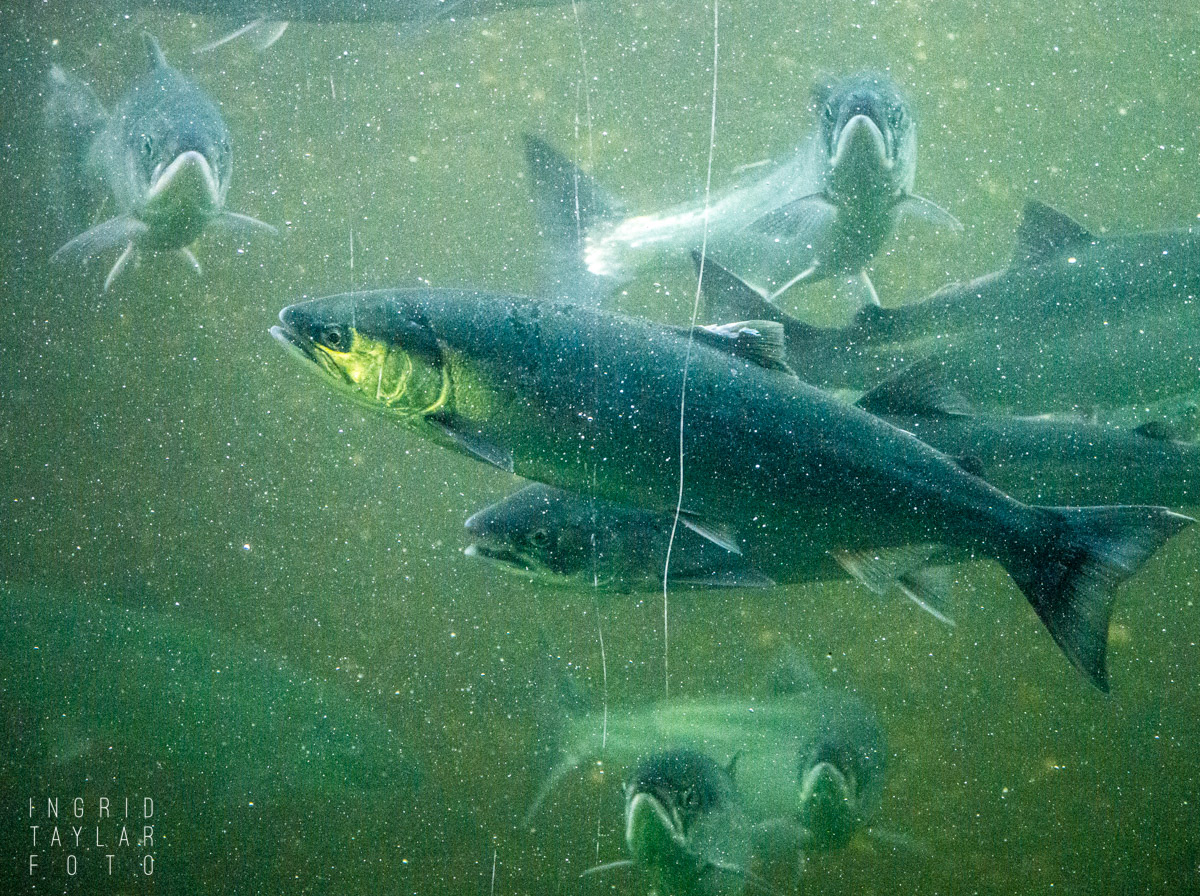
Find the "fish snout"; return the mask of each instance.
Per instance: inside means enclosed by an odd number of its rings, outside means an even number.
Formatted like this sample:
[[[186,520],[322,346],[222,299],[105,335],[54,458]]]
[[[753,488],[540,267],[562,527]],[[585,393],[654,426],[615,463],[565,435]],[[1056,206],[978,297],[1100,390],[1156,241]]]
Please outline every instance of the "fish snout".
[[[169,201],[173,204],[188,204],[208,207],[215,210],[220,208],[223,203],[222,187],[218,172],[201,151],[187,150],[179,154],[169,161],[159,162],[152,170],[149,181],[148,202]]]
[[[889,170],[895,162],[889,128],[881,127],[870,114],[858,113],[849,117],[838,132],[832,162],[835,168],[851,167],[867,170]]]

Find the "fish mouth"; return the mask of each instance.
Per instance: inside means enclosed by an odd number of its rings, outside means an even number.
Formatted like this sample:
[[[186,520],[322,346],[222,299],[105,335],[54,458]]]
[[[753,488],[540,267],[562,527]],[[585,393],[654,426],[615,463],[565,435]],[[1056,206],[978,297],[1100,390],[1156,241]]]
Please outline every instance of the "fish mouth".
[[[289,309],[285,309],[279,314],[280,324],[269,328],[270,335],[278,342],[294,357],[305,362],[320,364],[313,342],[290,328],[285,316]]]
[[[290,355],[303,363],[306,368],[317,371],[335,384],[345,388],[354,394],[353,385],[342,368],[333,363],[311,338],[293,325],[289,319],[289,315],[292,305],[279,312],[279,324],[269,328],[270,335],[286,349]]]
[[[188,203],[197,207],[219,208],[222,204],[221,187],[217,172],[204,155],[194,149],[181,153],[168,163],[160,163],[152,172],[147,193],[147,203],[170,201],[174,204]]]
[[[561,583],[562,577],[535,561],[504,544],[490,544],[486,541],[480,540],[468,544],[463,550],[464,556],[476,559],[481,559],[496,565],[503,573],[529,581],[541,581],[553,584]]]
[[[813,764],[804,775],[801,782],[801,801],[806,802],[818,796],[835,796],[848,802],[852,800],[854,789],[853,777],[831,761],[820,761]]]
[[[818,761],[802,777],[799,802],[801,823],[808,833],[812,847],[821,849],[838,847],[850,841],[860,822],[858,804],[855,793],[855,780],[853,775],[829,761]]]
[[[863,112],[858,112],[851,116],[837,133],[831,164],[836,168],[850,165],[873,170],[889,170],[895,165],[890,129],[880,127],[873,117]]]
[[[692,851],[684,831],[682,821],[675,812],[671,811],[657,798],[647,792],[635,792],[629,798],[626,810],[626,843],[636,860],[646,864],[652,864],[646,860],[656,852],[663,850],[690,855]]]
[[[518,572],[534,572],[533,567],[523,558],[510,548],[499,546],[493,546],[486,543],[477,541],[470,544],[462,550],[465,556],[473,558],[481,558],[493,562],[501,564]]]

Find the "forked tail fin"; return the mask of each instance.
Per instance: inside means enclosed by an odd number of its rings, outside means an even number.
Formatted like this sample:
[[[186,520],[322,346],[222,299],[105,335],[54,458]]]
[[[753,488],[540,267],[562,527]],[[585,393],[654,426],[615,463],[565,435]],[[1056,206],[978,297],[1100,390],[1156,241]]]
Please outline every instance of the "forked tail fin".
[[[1144,506],[1105,506],[1080,508],[1033,508],[1049,516],[1046,523],[1003,563],[1068,658],[1102,691],[1108,691],[1106,656],[1109,623],[1116,586],[1131,576],[1162,544],[1195,520],[1163,508]]]
[[[553,253],[553,264],[543,291],[548,297],[568,300],[592,307],[604,306],[618,284],[614,278],[591,273],[587,268],[584,257],[585,238],[599,224],[618,220],[625,215],[624,205],[561,152],[539,137],[526,135],[524,139],[526,160],[533,186],[533,195],[538,224]]]

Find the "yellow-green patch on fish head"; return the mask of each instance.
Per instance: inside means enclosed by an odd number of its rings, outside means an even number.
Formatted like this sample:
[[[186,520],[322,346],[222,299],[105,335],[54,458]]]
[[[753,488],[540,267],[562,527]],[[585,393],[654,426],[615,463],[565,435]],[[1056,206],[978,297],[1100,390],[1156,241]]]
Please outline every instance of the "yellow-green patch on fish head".
[[[451,395],[450,367],[444,355],[446,349],[426,326],[412,319],[375,320],[380,316],[379,303],[361,303],[359,293],[310,300],[281,310],[278,324],[270,332],[286,348],[340,390],[352,396],[358,402],[404,418],[422,418],[444,408]]]

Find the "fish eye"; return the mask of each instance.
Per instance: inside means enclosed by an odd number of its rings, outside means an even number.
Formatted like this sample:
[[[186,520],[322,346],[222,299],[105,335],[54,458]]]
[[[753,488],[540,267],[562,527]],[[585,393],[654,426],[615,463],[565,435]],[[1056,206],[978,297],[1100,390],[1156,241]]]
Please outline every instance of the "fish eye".
[[[690,810],[695,810],[699,808],[700,802],[700,798],[698,790],[693,787],[686,790],[683,794],[682,799],[682,803],[684,807]]]
[[[534,530],[530,534],[530,540],[535,546],[544,548],[550,544],[551,538],[549,530],[545,528],[539,528]]]
[[[317,341],[324,346],[330,349],[338,351],[344,351],[349,343],[348,335],[343,327],[339,325],[329,325],[322,328],[317,337]]]
[[[154,151],[154,141],[152,136],[148,134],[143,134],[142,139],[141,148],[143,156],[148,158],[152,156]]]

